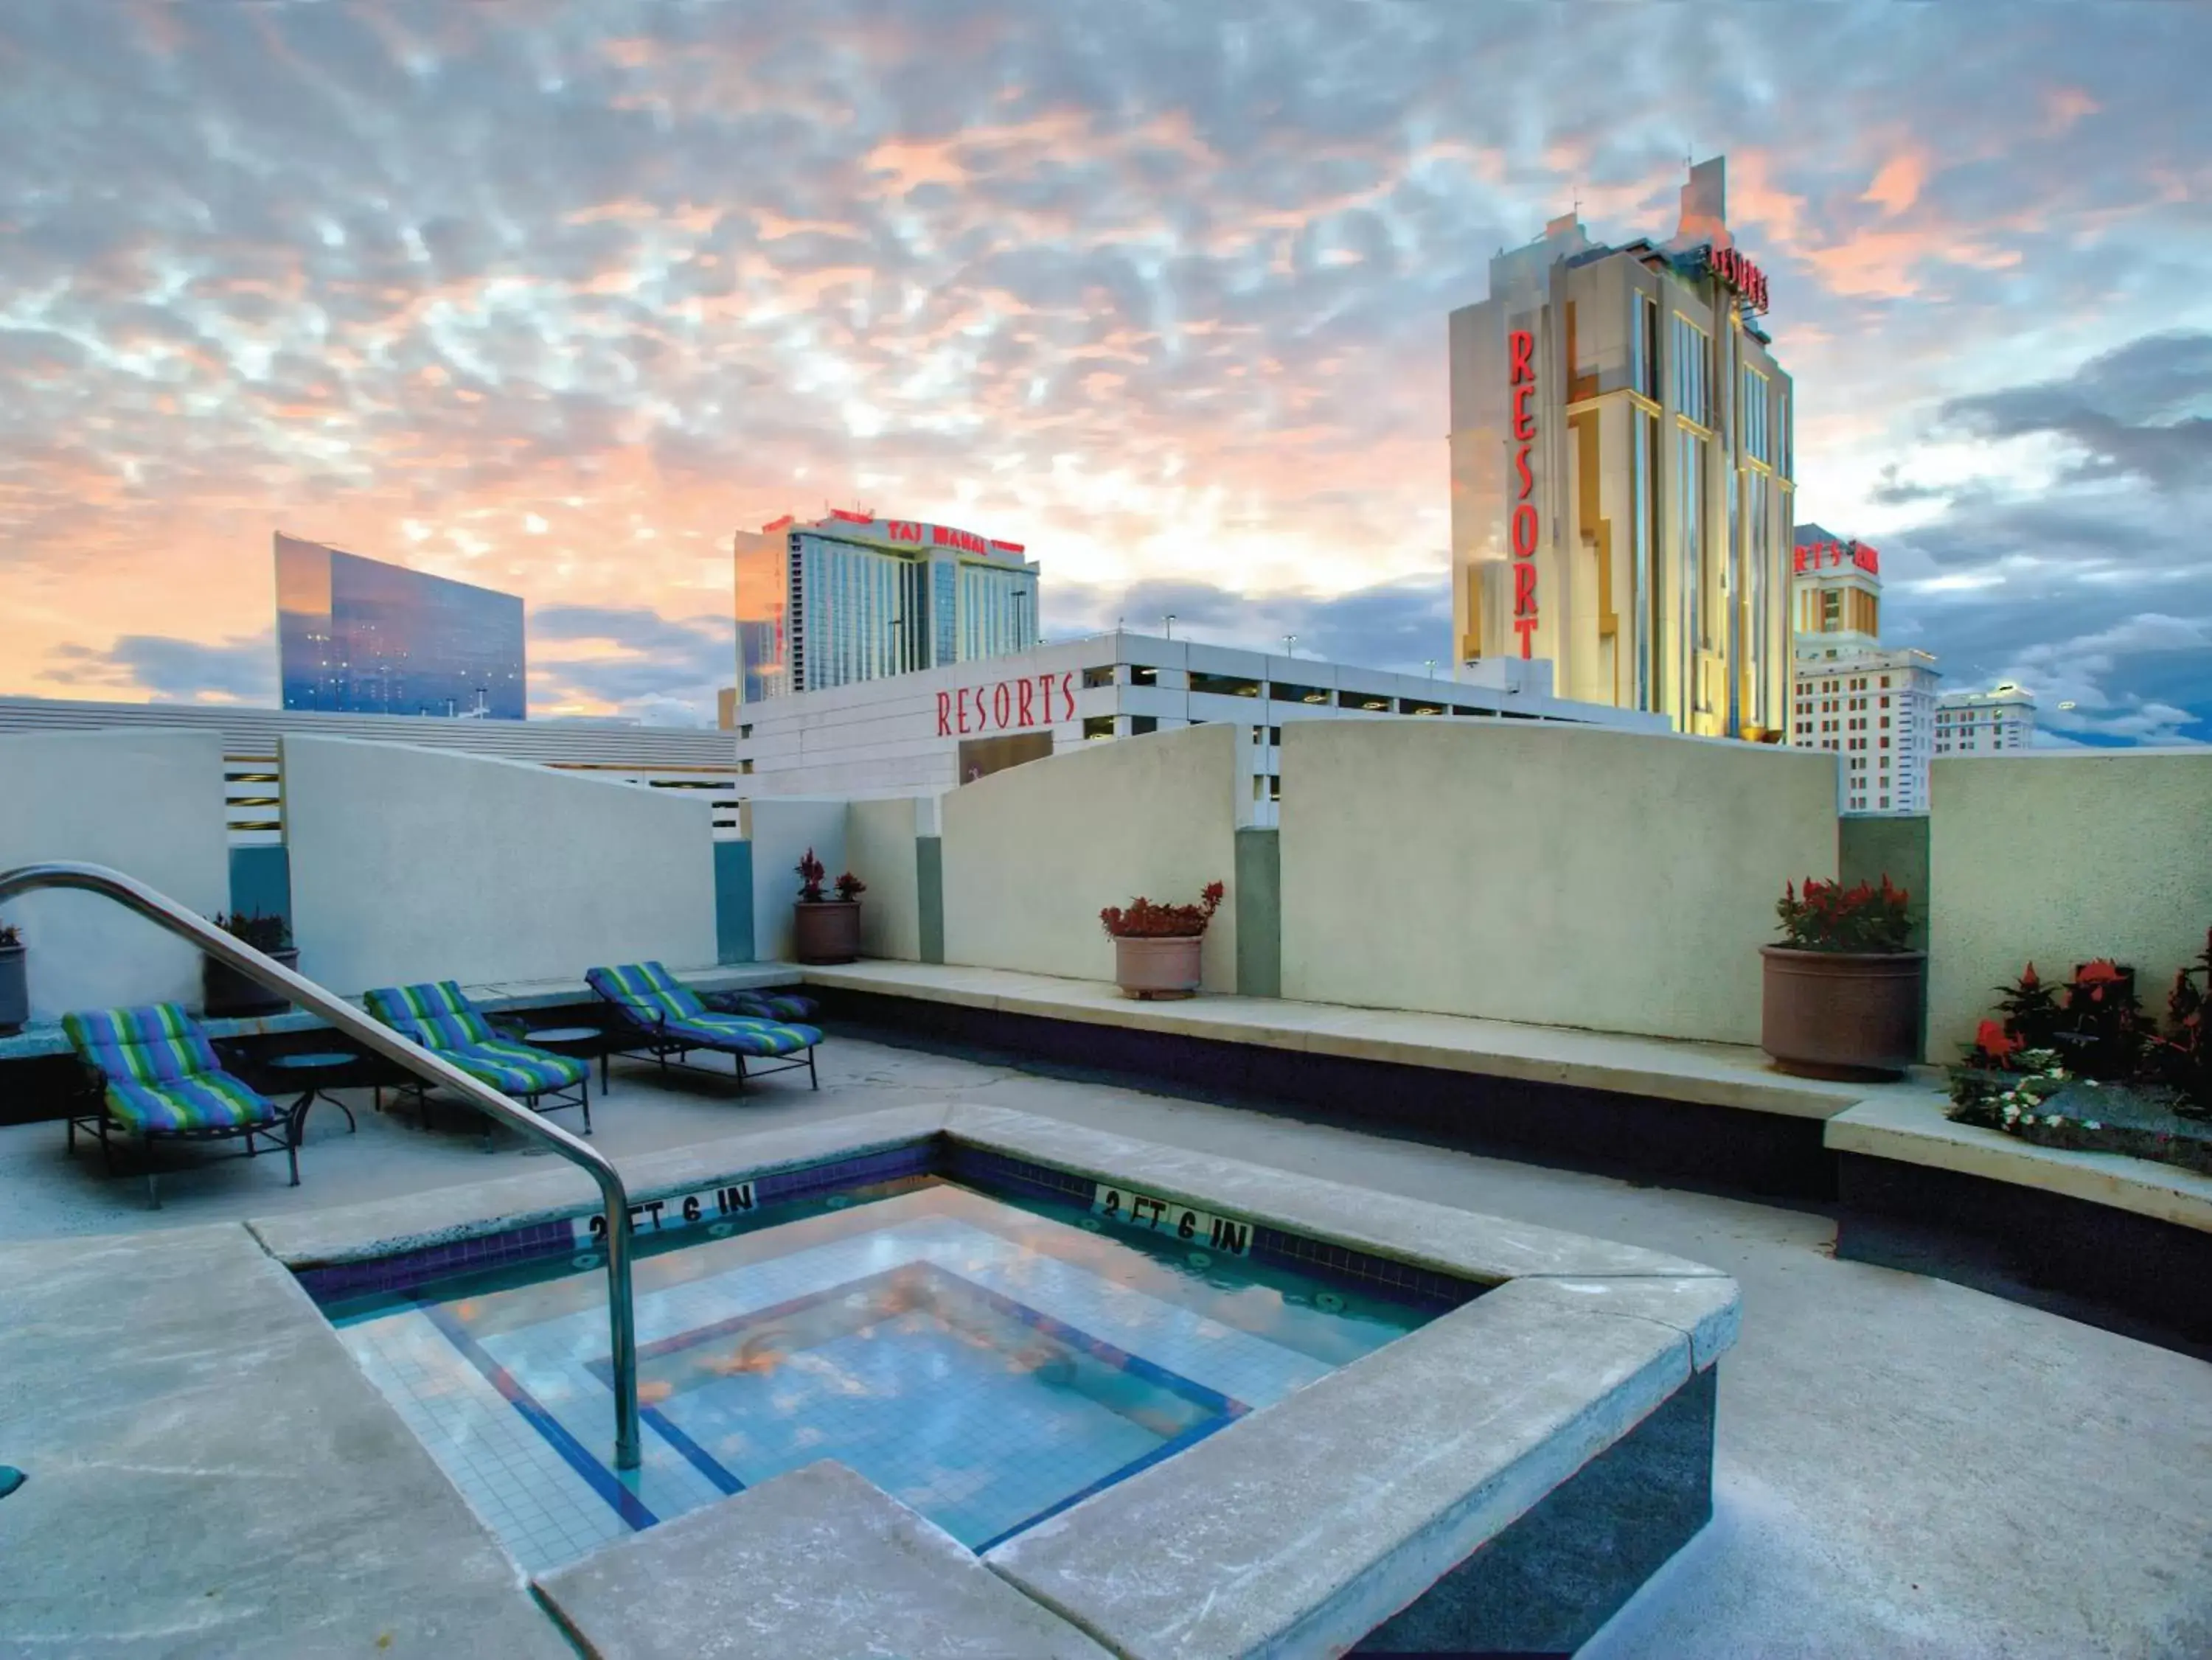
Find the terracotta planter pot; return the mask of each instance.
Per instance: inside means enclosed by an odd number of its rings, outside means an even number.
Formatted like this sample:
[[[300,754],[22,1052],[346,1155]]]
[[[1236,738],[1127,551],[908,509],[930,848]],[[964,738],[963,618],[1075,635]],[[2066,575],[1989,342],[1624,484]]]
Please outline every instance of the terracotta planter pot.
[[[255,981],[210,957],[202,957],[203,1013],[210,1018],[235,1018],[280,1013],[290,1007],[289,1000],[270,991]],[[264,953],[284,967],[297,971],[298,948],[286,948]]]
[[[825,965],[852,962],[860,955],[860,902],[856,900],[827,900],[811,903],[802,901],[794,903],[794,956],[800,964]]]
[[[27,948],[21,945],[0,947],[0,1035],[17,1032],[28,1020],[27,966]]]
[[[1771,946],[1763,948],[1762,1047],[1784,1071],[1800,1075],[1852,1080],[1899,1077],[1920,1059],[1923,1049],[1925,953],[1867,954],[1815,952]]]
[[[1125,995],[1139,998],[1182,998],[1194,996],[1200,988],[1202,936],[1159,937],[1115,937],[1117,984]]]

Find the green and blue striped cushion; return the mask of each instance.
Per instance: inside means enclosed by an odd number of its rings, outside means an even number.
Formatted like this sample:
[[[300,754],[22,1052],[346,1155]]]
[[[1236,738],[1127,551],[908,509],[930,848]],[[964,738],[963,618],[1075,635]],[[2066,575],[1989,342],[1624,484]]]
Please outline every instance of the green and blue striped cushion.
[[[63,1027],[76,1052],[105,1080],[104,1099],[113,1118],[136,1133],[175,1133],[235,1128],[272,1122],[280,1115],[276,1106],[223,1069],[202,1031],[180,1006],[172,1003],[73,1012],[64,1016]]]
[[[640,1027],[656,1034],[689,1040],[702,1047],[763,1057],[795,1053],[819,1044],[823,1036],[817,1027],[707,1012],[696,995],[674,979],[659,961],[612,966],[591,968],[586,976],[589,984]]]
[[[375,1018],[480,1081],[508,1094],[526,1097],[575,1084],[587,1075],[586,1063],[498,1035],[453,981],[374,989],[364,994],[364,1004]]]
[[[497,1035],[453,981],[374,989],[364,994],[364,1004],[373,1016],[425,1048],[438,1051],[464,1049],[497,1040]]]
[[[747,989],[708,995],[706,1000],[709,1007],[720,1012],[774,1021],[812,1022],[820,1006],[811,998],[787,991]]]

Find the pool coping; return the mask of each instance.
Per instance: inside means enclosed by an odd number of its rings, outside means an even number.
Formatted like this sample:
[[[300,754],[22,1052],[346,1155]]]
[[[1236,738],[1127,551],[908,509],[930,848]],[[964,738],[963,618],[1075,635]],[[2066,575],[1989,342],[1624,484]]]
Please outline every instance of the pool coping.
[[[954,1101],[819,1121],[617,1161],[640,1203],[935,1140],[1066,1172],[1480,1283],[1475,1300],[1162,1463],[1086,1499],[983,1556],[987,1566],[1121,1655],[1340,1652],[1407,1606],[1653,1415],[1736,1342],[1741,1304],[1735,1281],[1715,1269],[1662,1253],[1098,1131],[1017,1111]],[[295,1271],[390,1257],[591,1214],[596,1196],[582,1175],[566,1168],[246,1225],[269,1254]],[[1223,1491],[1239,1493],[1235,1516],[1267,1516],[1272,1525],[1223,1527]],[[1348,1493],[1357,1494],[1359,1526],[1341,1525]],[[1146,1563],[1143,1585],[1116,1564]]]

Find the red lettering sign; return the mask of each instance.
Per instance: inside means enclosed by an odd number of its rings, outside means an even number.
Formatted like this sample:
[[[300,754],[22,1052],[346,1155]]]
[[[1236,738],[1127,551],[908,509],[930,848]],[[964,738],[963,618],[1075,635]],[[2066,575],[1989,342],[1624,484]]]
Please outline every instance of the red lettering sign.
[[[1515,560],[1532,559],[1537,550],[1539,537],[1538,511],[1533,503],[1524,501],[1515,506],[1511,518],[1511,549]]]
[[[1515,579],[1515,615],[1534,615],[1535,606],[1536,571],[1534,564],[1516,562],[1513,566]]]
[[[1725,285],[1745,298],[1755,312],[1764,314],[1768,309],[1767,282],[1765,272],[1732,247],[1711,250],[1707,267]]]
[[[943,736],[1051,725],[1058,719],[1073,719],[1077,709],[1074,671],[1054,676],[1048,673],[937,694],[938,735]]]
[[[1533,400],[1536,389],[1533,332],[1512,330],[1508,336],[1513,439],[1518,446],[1514,456],[1518,498],[1510,520],[1510,546],[1514,562],[1514,627],[1519,636],[1522,659],[1533,657],[1533,633],[1538,623],[1536,567],[1532,561],[1541,539],[1538,510],[1533,500],[1534,482],[1529,449],[1538,434]]]

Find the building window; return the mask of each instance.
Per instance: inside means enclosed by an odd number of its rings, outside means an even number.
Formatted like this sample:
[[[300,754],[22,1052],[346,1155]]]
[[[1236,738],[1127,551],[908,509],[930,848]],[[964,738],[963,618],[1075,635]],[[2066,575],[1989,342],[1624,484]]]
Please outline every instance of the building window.
[[[1158,730],[1158,717],[1147,715],[1135,715],[1129,718],[1132,736],[1150,734]]]
[[[1648,415],[1632,409],[1632,581],[1634,599],[1641,621],[1635,633],[1634,692],[1638,707],[1655,710],[1662,708],[1663,688],[1654,683],[1653,667],[1656,642],[1664,638],[1652,549],[1656,538],[1654,460],[1656,446],[1656,421]],[[1656,308],[1649,296],[1638,294],[1636,300],[1644,316],[1656,318]]]
[[[1755,460],[1771,463],[1772,458],[1771,441],[1767,378],[1758,370],[1747,365],[1742,376],[1742,406],[1738,415],[1745,452]]]
[[[1110,739],[1115,736],[1115,717],[1109,715],[1086,717],[1083,721],[1082,736],[1085,740],[1101,739]]]
[[[1634,390],[1656,403],[1661,397],[1659,377],[1659,308],[1655,296],[1639,292],[1633,294],[1631,325],[1632,384]]]
[[[1672,345],[1675,405],[1679,413],[1702,426],[1710,426],[1709,360],[1710,343],[1705,331],[1679,312],[1674,315]]]

